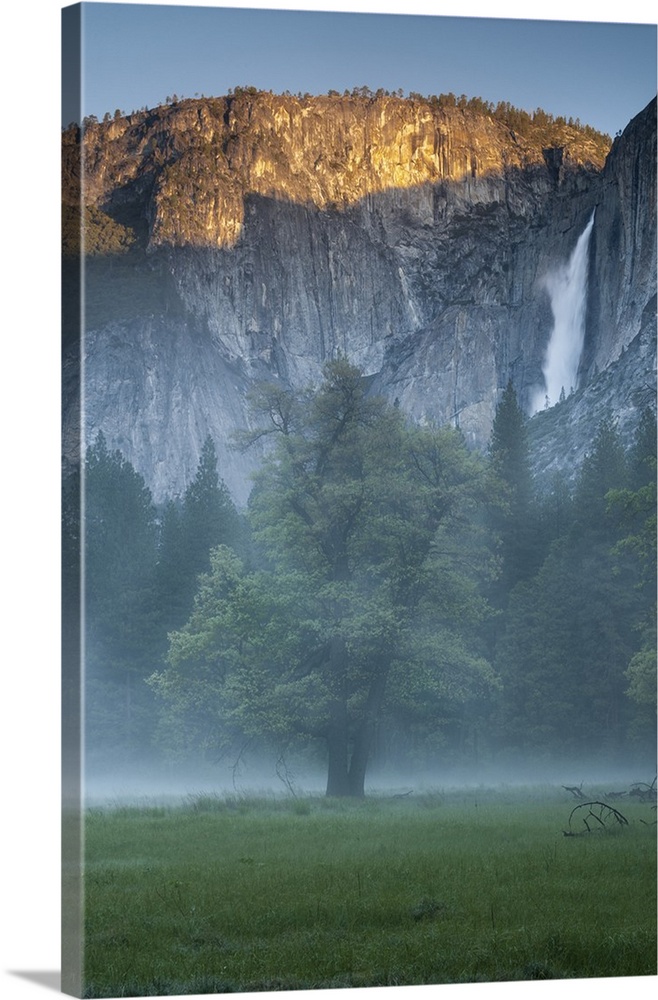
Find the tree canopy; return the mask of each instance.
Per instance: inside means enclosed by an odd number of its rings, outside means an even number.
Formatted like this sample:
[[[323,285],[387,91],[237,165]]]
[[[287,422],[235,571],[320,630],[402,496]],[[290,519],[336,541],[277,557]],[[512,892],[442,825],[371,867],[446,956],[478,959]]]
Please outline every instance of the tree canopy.
[[[645,739],[651,727],[647,717],[638,729],[639,717],[627,695],[644,703],[651,674],[648,633],[641,633],[654,619],[655,599],[647,592],[642,563],[636,557],[636,542],[647,555],[650,544],[644,534],[655,514],[655,499],[644,504],[639,500],[646,485],[633,492],[628,490],[629,472],[627,457],[615,422],[603,419],[576,479],[571,503],[563,505],[563,522],[537,572],[511,590],[503,632],[498,641],[495,660],[505,689],[502,741],[525,753],[546,753],[583,756],[596,753],[611,759],[623,753],[634,730]],[[645,513],[636,519],[638,500]],[[633,525],[640,527],[640,537],[634,533]]]
[[[133,764],[150,754],[240,758],[246,747],[278,759],[299,754],[324,764],[328,795],[362,797],[372,762],[406,768],[493,760],[592,757],[620,763],[630,747],[652,754],[655,743],[656,651],[656,426],[653,411],[642,415],[633,447],[625,446],[613,420],[602,421],[574,481],[558,474],[540,496],[531,475],[525,421],[511,383],[500,396],[488,455],[468,451],[458,430],[414,425],[395,407],[374,396],[360,370],[341,358],[326,364],[321,384],[295,393],[278,382],[262,385],[253,395],[255,418],[239,445],[267,442],[246,513],[238,513],[220,476],[213,441],[204,441],[195,475],[182,495],[157,508],[141,476],[100,432],[63,492],[63,578],[68,601],[66,639],[73,649],[79,621],[73,613],[82,600],[86,675],[87,762]]]
[[[490,557],[476,515],[487,495],[487,471],[482,459],[468,453],[458,431],[408,427],[396,408],[368,395],[361,372],[343,359],[327,364],[322,385],[299,396],[270,387],[259,394],[259,405],[275,440],[270,457],[257,478],[249,515],[260,560],[257,568],[247,569],[224,547],[213,552],[211,572],[203,577],[192,616],[184,628],[172,636],[167,668],[151,680],[167,703],[171,723],[221,744],[246,731],[280,746],[300,736],[322,740],[326,749],[328,795],[361,796],[375,731],[384,711],[441,698],[462,698],[472,690],[495,682],[472,631],[487,609],[477,587]],[[397,695],[397,706],[387,702],[388,686]]]

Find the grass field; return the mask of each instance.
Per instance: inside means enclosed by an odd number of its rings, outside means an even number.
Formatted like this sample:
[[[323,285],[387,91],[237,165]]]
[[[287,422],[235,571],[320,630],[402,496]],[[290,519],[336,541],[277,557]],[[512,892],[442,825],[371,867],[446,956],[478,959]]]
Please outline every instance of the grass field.
[[[420,794],[399,798],[382,796],[356,802],[309,798],[197,796],[174,808],[152,806],[93,809],[86,816],[85,910],[86,916],[85,997],[111,997],[366,986],[651,975],[656,974],[656,813],[649,805],[627,800],[619,807],[629,822],[573,837],[563,836],[575,802],[561,789],[537,788]]]

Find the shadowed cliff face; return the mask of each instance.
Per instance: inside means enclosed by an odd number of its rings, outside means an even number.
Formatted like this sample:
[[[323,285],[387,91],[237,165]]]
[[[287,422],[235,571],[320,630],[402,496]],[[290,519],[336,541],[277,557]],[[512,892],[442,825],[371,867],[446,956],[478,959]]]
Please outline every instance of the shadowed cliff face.
[[[131,198],[141,201],[149,223],[148,248],[165,246],[230,247],[239,239],[245,219],[245,198],[255,195],[328,209],[352,205],[371,195],[446,181],[464,182],[455,200],[475,203],[492,199],[485,178],[502,178],[507,171],[537,168],[545,184],[573,167],[601,169],[607,149],[605,140],[564,124],[548,126],[529,123],[523,136],[488,114],[397,97],[363,98],[319,97],[303,99],[260,93],[214,99],[190,100],[88,127],[78,149],[72,140],[65,148],[70,155],[65,174],[74,172],[77,155],[83,158],[86,202],[114,214]]]
[[[598,186],[596,224],[593,234],[588,312],[587,337],[582,367],[585,375],[592,375],[596,369],[601,371],[617,359],[640,329],[655,322],[657,220],[656,187],[656,102],[655,98],[629,125],[621,137],[614,142]]]
[[[541,136],[521,138],[488,116],[398,99],[364,100],[321,98],[304,101],[260,95],[183,104],[93,127],[84,134],[85,197],[97,252],[88,265],[85,422],[89,440],[98,428],[143,474],[158,499],[182,489],[193,474],[206,433],[215,437],[223,476],[241,502],[248,496],[248,472],[259,456],[241,456],[229,446],[232,431],[249,425],[248,388],[259,380],[276,378],[296,387],[319,379],[324,361],[342,351],[372,377],[373,387],[417,419],[458,424],[473,446],[486,446],[500,392],[512,377],[521,400],[527,402],[538,383],[552,318],[543,277],[568,257],[596,205],[596,262],[590,295],[590,316],[585,365],[606,367],[639,332],[641,316],[655,292],[655,218],[653,274],[644,214],[655,201],[655,160],[647,162],[651,116],[639,116],[615,145],[604,171],[594,143],[564,126],[564,146],[543,146]],[[632,266],[618,268],[606,251],[615,231],[636,251]],[[73,134],[65,136],[65,177],[74,177],[78,147]],[[75,429],[76,406],[72,396],[65,424]],[[75,184],[65,185],[64,205],[74,201]]]

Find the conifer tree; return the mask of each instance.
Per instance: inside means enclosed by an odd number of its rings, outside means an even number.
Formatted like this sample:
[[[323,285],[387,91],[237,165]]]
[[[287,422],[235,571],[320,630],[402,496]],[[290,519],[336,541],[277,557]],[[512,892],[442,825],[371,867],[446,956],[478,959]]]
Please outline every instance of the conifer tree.
[[[118,450],[109,451],[104,434],[99,431],[95,443],[87,449],[84,473],[83,541],[85,562],[85,607],[94,631],[100,639],[111,636],[116,650],[116,640],[126,641],[130,629],[126,626],[136,612],[136,605],[150,585],[156,554],[155,512],[150,492],[143,479]]]
[[[142,478],[118,450],[109,450],[104,434],[100,431],[93,445],[88,448],[83,472],[82,547],[84,558],[84,617],[86,668],[86,700],[90,758],[98,751],[107,759],[109,752],[130,757],[147,743],[152,694],[143,682],[152,669],[154,647],[157,641],[157,625],[153,605],[153,576],[156,558],[156,524],[151,495]]]
[[[203,444],[195,477],[188,486],[180,503],[170,500],[162,513],[157,577],[163,623],[163,634],[183,624],[191,610],[198,575],[210,569],[210,551],[219,544],[239,548],[242,538],[241,522],[228,490],[218,473],[216,451],[212,438],[208,435]]]
[[[238,517],[228,490],[218,472],[216,451],[212,438],[207,436],[202,447],[195,477],[185,491],[182,506],[182,530],[188,559],[195,573],[206,571],[210,566],[209,550],[220,544],[232,545],[237,539],[238,529]]]
[[[575,484],[572,522],[555,538],[538,573],[520,584],[512,594],[505,615],[505,629],[497,644],[496,663],[505,689],[502,738],[525,752],[538,750],[558,756],[568,753],[607,755],[609,760],[620,761],[635,712],[625,693],[628,683],[625,672],[637,644],[635,625],[642,602],[636,561],[617,547],[623,532],[619,512],[610,508],[611,491],[623,490],[627,479],[627,464],[619,435],[611,420],[603,420]]]
[[[636,589],[640,599],[635,623],[636,649],[625,672],[629,685],[626,693],[639,708],[635,734],[655,741],[656,675],[656,565],[657,545],[656,534],[657,512],[656,489],[656,414],[648,408],[643,411],[628,461],[628,488],[611,490],[606,497],[609,512],[615,513],[618,518],[621,537],[614,550],[619,559],[632,559],[636,569]]]
[[[509,381],[498,405],[493,424],[489,451],[493,469],[503,484],[503,503],[491,511],[492,526],[500,538],[502,566],[500,576],[494,587],[494,600],[500,606],[505,606],[510,592],[518,582],[530,576],[537,568],[540,556],[537,509],[532,482],[527,436],[526,419],[519,405],[513,383]]]
[[[574,493],[573,513],[577,531],[584,532],[591,538],[595,536],[611,546],[616,541],[612,533],[611,521],[613,517],[606,498],[608,491],[623,489],[628,485],[628,472],[625,452],[618,430],[613,420],[605,418],[600,422],[591,450],[584,458]]]

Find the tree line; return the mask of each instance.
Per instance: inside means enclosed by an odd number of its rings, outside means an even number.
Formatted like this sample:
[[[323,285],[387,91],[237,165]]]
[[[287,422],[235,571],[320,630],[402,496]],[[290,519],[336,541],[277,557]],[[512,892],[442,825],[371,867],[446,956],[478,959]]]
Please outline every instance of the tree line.
[[[84,594],[87,752],[89,764],[134,762],[148,755],[233,760],[246,751],[280,760],[301,755],[325,767],[328,795],[362,797],[370,765],[417,767],[505,760],[595,755],[613,762],[628,750],[651,747],[655,729],[655,416],[644,413],[633,446],[625,450],[612,420],[603,422],[573,483],[557,474],[548,493],[535,491],[523,415],[511,383],[501,396],[487,455],[468,451],[458,429],[411,425],[398,408],[370,395],[360,371],[342,358],[326,365],[321,386],[301,392],[266,384],[253,394],[261,429],[242,435],[235,445],[247,449],[258,436],[271,439],[245,511],[238,513],[220,476],[212,439],[204,443],[195,477],[182,495],[157,508],[142,478],[100,432],[86,454],[81,473],[67,480],[64,499],[64,586],[75,588],[79,543],[84,553]],[[75,516],[81,489],[84,517]]]
[[[390,90],[383,88],[372,89],[367,86],[356,86],[341,92],[331,88],[325,96],[332,98],[358,99],[372,101],[388,98],[394,98],[424,103],[433,108],[454,108],[492,117],[520,135],[531,139],[542,132],[548,142],[553,133],[566,127],[591,140],[604,155],[613,141],[610,136],[571,116],[555,115],[539,107],[531,111],[519,108],[507,101],[492,102],[479,96],[457,95],[452,92],[426,95],[413,91],[407,93],[401,88]],[[228,90],[227,99],[255,98],[261,95],[278,96],[272,91],[250,85],[239,85]],[[128,116],[120,109],[116,109],[112,115],[108,110],[102,118],[102,125],[106,126],[122,118],[151,113],[145,106],[137,111],[133,109]],[[216,103],[219,99],[196,94],[193,99],[175,94],[167,96],[164,105],[168,107],[201,100]],[[315,95],[300,91],[294,94],[287,90],[281,96],[302,101],[312,100]],[[84,117],[82,123],[82,131],[100,125],[98,117],[92,114]],[[78,131],[78,125],[73,121],[64,130]]]

